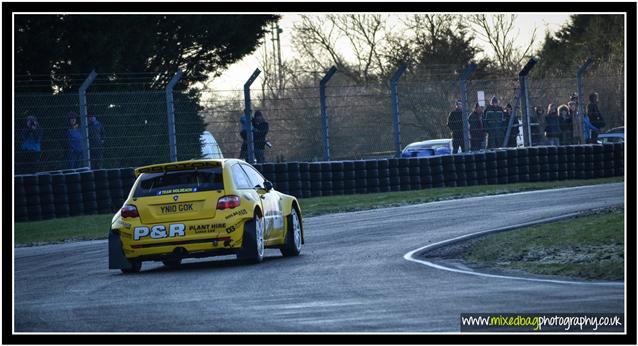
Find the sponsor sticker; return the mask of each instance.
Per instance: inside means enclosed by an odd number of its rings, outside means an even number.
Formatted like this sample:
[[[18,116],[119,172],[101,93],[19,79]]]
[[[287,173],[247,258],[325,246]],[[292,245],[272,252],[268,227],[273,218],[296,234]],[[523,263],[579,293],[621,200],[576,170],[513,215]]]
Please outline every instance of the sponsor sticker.
[[[187,193],[196,192],[199,190],[195,187],[191,188],[183,188],[169,189],[161,190],[157,192],[157,195],[167,195],[174,194]]]
[[[221,230],[226,229],[226,224],[224,223],[218,223],[214,224],[206,224],[192,225],[188,226],[188,230],[197,234],[206,233],[212,233]]]
[[[226,216],[225,219],[227,219],[227,220],[233,217],[245,215],[249,214],[248,213],[246,209],[243,209],[235,211],[234,212]]]
[[[139,226],[134,228],[134,233],[133,240],[139,240],[143,238],[149,237],[153,239],[160,239],[170,237],[178,237],[185,236],[185,224],[169,224],[168,229],[163,225],[156,225],[149,228],[148,226]]]

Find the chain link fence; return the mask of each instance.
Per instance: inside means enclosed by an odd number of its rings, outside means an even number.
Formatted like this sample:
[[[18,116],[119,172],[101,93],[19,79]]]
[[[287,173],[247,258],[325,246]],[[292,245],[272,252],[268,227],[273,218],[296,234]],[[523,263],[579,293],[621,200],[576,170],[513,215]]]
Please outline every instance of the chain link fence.
[[[102,131],[98,142],[93,138],[88,142],[92,168],[132,167],[170,161],[166,92],[162,90],[125,90],[107,91],[89,88],[87,95],[88,115],[95,115]],[[395,134],[389,82],[354,83],[339,72],[325,85],[331,160],[395,157]],[[252,109],[262,111],[269,124],[268,140],[273,145],[265,151],[266,162],[295,161],[318,161],[323,159],[322,130],[318,77],[315,72],[279,88],[269,88],[256,82],[252,88]],[[70,135],[69,112],[79,113],[79,96],[77,92],[55,93],[30,92],[28,86],[22,85],[15,93],[14,123],[15,139],[15,169],[17,174],[42,171],[65,170],[73,167]],[[225,157],[238,157],[241,149],[240,122],[244,107],[243,90],[215,90],[211,89],[173,91],[177,160],[201,158],[201,131],[209,131],[215,138]],[[459,74],[450,72],[433,75],[418,75],[408,72],[397,83],[401,147],[413,142],[431,139],[451,138],[448,117],[460,95]],[[600,96],[600,108],[606,120],[606,129],[624,125],[624,79],[622,75],[609,73],[604,75],[586,75],[584,79],[585,105],[590,92],[597,91]],[[467,80],[468,104],[472,109],[482,92],[486,105],[494,95],[503,109],[509,102],[516,113],[512,127],[522,129],[521,109],[517,105],[518,79],[514,76],[510,78],[489,78]],[[548,104],[565,105],[576,90],[576,77],[536,78],[531,74],[529,81],[529,108],[537,107],[546,114]],[[505,130],[501,121],[497,130],[488,122],[483,123],[486,136],[483,148],[490,147],[490,136],[501,139]],[[513,130],[510,146],[522,146],[521,131]],[[31,150],[27,138],[39,140],[39,150]],[[37,120],[37,131],[28,128],[27,119]],[[544,129],[544,116],[536,118],[539,130]],[[541,133],[534,144],[545,144]],[[94,135],[96,130],[89,125],[89,133]]]

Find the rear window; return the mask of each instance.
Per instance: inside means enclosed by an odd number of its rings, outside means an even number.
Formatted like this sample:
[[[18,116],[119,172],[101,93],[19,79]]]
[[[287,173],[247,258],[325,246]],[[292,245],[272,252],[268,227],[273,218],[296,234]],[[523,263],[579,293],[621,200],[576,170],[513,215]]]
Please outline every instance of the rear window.
[[[174,194],[196,192],[216,190],[223,190],[223,176],[221,168],[214,168],[210,169],[170,171],[165,173],[144,173],[140,175],[140,180],[134,193],[134,197],[156,196],[168,194]]]

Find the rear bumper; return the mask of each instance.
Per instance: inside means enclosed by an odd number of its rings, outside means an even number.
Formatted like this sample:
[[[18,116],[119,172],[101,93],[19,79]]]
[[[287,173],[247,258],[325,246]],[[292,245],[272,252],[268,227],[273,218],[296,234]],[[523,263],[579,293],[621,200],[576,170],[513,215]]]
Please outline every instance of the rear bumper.
[[[140,256],[135,258],[135,260],[142,261],[160,261],[181,259],[188,258],[198,258],[218,256],[238,254],[239,249],[212,249],[214,250],[195,251],[191,252],[183,251],[175,251],[171,253],[158,254],[152,255],[146,255]]]
[[[244,220],[230,224],[225,222],[224,227],[204,232],[197,232],[197,225],[219,223],[214,220],[205,220],[186,224],[184,236],[168,237],[157,239],[147,239],[137,240],[133,239],[135,225],[124,223],[115,223],[109,234],[109,269],[120,269],[130,265],[129,261],[135,261],[160,260],[193,257],[205,257],[236,253],[241,248],[243,237]]]
[[[146,253],[135,257],[127,257],[119,234],[112,230],[109,233],[108,243],[109,249],[109,269],[131,269],[132,265],[131,261],[161,261],[188,258],[196,258],[236,254],[241,248],[230,248],[228,243],[220,245],[227,247],[215,248],[212,241],[204,240],[196,240],[184,241],[183,244],[153,244],[154,246],[144,247]],[[202,247],[214,247],[207,249],[202,249]],[[219,246],[218,242],[215,246]]]

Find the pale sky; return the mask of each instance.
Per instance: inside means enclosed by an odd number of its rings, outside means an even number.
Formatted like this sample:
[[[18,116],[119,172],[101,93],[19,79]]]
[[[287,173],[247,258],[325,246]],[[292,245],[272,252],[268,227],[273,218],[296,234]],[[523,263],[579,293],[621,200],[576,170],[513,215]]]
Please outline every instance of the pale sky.
[[[541,44],[546,31],[553,33],[559,30],[561,26],[567,22],[570,13],[519,13],[518,16],[517,28],[521,44],[522,45],[530,40],[534,28],[536,28],[536,37],[538,44]],[[231,66],[219,77],[213,80],[209,85],[216,90],[241,90],[243,85],[255,69],[259,67],[260,64],[258,56],[263,55],[263,46],[261,46],[251,55],[246,57],[239,62]],[[290,43],[292,30],[294,23],[299,20],[299,14],[282,13],[279,25],[283,31],[280,35],[282,62],[291,59],[295,53]],[[270,34],[267,34],[268,54],[272,54],[272,43],[270,40]],[[486,51],[490,51],[479,38],[474,41]],[[253,84],[254,88],[260,86],[259,79]],[[394,13],[390,15],[404,15],[409,13]],[[397,24],[400,24],[400,20],[396,19]]]

